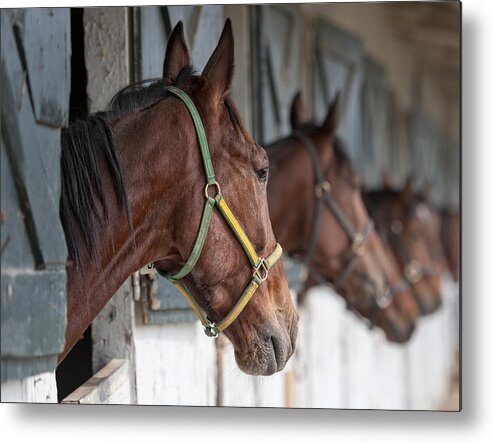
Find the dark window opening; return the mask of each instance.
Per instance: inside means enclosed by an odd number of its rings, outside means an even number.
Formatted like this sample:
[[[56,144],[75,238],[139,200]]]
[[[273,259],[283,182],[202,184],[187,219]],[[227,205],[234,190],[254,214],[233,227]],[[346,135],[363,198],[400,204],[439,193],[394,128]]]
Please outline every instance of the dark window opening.
[[[86,87],[87,89],[87,71],[85,63],[84,50],[84,37],[83,8],[71,8],[71,43],[72,47],[71,66],[71,85],[69,119],[70,123],[87,115],[88,109]],[[89,327],[80,339],[56,370],[56,376],[58,395],[58,401],[60,402],[92,376],[92,348],[91,327]]]

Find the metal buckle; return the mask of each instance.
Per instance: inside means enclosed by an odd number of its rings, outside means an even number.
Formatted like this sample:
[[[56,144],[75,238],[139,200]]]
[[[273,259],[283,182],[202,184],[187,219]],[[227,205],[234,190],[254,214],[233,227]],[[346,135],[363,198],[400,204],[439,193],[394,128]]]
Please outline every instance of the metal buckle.
[[[315,187],[315,193],[316,197],[320,199],[323,195],[323,194],[327,193],[331,191],[331,186],[329,182],[325,180],[321,183],[317,183]]]
[[[406,264],[404,268],[404,273],[407,279],[411,284],[415,284],[417,283],[422,279],[423,275],[421,265],[416,260],[412,260]]]
[[[214,182],[206,184],[204,194],[205,192],[205,197],[206,199],[210,197],[214,199],[217,195],[221,194],[221,189],[219,184],[215,181]],[[216,187],[216,193],[213,197],[208,195],[208,190],[210,186]]]
[[[352,245],[352,249],[354,254],[358,256],[362,256],[364,254],[365,250],[364,244],[365,242],[365,236],[361,233],[357,233],[354,238]]]
[[[377,294],[376,301],[377,306],[381,309],[385,309],[391,304],[393,299],[391,291],[392,290],[388,287],[387,286],[383,294]]]
[[[206,336],[213,338],[217,338],[220,332],[215,323],[209,320],[209,318],[206,318],[207,323],[204,326],[204,332]]]
[[[260,284],[268,278],[269,269],[268,264],[266,260],[262,258],[259,262],[254,268],[252,278],[256,277],[259,281]],[[263,270],[263,274],[262,276],[261,269]]]

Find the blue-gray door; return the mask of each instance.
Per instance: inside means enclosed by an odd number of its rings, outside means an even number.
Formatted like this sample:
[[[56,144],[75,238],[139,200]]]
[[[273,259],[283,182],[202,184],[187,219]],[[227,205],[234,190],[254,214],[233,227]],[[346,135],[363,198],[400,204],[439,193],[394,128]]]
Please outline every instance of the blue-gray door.
[[[258,84],[252,86],[257,92],[254,105],[257,132],[255,136],[260,143],[267,144],[287,135],[291,132],[289,117],[291,102],[295,94],[300,88],[300,72],[301,68],[299,62],[300,26],[299,5],[263,5],[256,7],[254,19],[258,31],[251,27],[252,32],[258,32],[257,39],[257,58],[254,62],[258,73]]]
[[[324,21],[320,21],[317,26],[316,45],[316,65],[313,70],[314,86],[314,115],[319,122],[327,115],[328,105],[338,92],[340,96],[340,109],[341,115],[338,133],[346,143],[348,151],[354,161],[357,168],[360,173],[364,171],[362,133],[363,128],[361,106],[361,98],[363,83],[364,67],[363,48],[361,43],[355,36]]]
[[[68,8],[34,8],[1,11],[1,188],[1,381],[20,378],[55,369],[57,354],[63,350],[66,322],[66,272],[67,248],[59,216],[60,180],[60,128],[68,125],[70,82],[70,17]]]

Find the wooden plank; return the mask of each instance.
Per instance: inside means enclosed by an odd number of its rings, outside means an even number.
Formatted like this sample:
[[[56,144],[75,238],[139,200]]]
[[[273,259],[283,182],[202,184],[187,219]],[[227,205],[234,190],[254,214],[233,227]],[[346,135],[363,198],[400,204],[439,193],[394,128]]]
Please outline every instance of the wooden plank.
[[[343,404],[344,390],[344,363],[342,359],[344,357],[343,324],[345,309],[341,298],[328,288],[314,287],[308,292],[305,302],[298,310],[300,316],[298,345],[294,356],[295,362],[296,395],[295,402],[296,407],[305,407],[338,408]]]
[[[37,122],[43,123],[51,126],[60,127],[68,125],[70,85],[70,56],[71,52],[70,39],[70,8],[27,8],[24,12],[22,23],[22,40],[26,61],[31,95]]]
[[[256,64],[259,71],[259,96],[261,103],[261,116],[259,132],[256,136],[262,144],[267,144],[291,132],[289,117],[291,101],[300,86],[300,68],[299,64],[300,44],[300,18],[298,14],[298,6],[292,5],[264,5],[259,10],[261,36],[258,41],[257,57]]]
[[[54,370],[58,353],[63,349],[66,320],[66,303],[65,298],[66,284],[65,265],[67,254],[65,239],[59,217],[60,180],[59,168],[60,156],[60,128],[39,125],[30,101],[34,96],[26,71],[27,58],[32,53],[24,47],[26,40],[23,24],[30,23],[30,10],[16,10],[1,14],[1,96],[2,138],[1,142],[2,260],[1,303],[1,373],[2,381],[16,379],[23,384],[22,378],[43,372]],[[61,73],[59,88],[54,96],[59,108],[53,113],[59,116],[49,121],[50,125],[61,124],[63,111],[68,104],[68,91],[63,100],[58,101],[66,73],[64,68],[68,62],[62,50],[59,57],[49,61],[53,66],[50,77],[45,70],[37,71],[36,85],[52,85],[54,75]],[[37,47],[59,43],[63,46],[69,38],[62,24],[59,29],[64,31],[47,41],[40,37]],[[50,86],[41,95],[49,99]],[[46,23],[36,25],[39,32]]]
[[[36,375],[27,377],[22,379],[16,379],[1,384],[1,402],[30,403],[57,403],[57,388],[55,374],[54,372],[44,372]]]
[[[216,355],[215,342],[204,334],[200,322],[161,325],[149,325],[145,326],[137,322],[134,329],[137,400],[137,404],[154,405],[169,405],[214,406],[216,401]]]
[[[390,93],[387,87],[385,73],[382,66],[370,58],[365,58],[363,91],[362,95],[363,135],[365,142],[363,151],[361,153],[363,160],[362,178],[366,186],[370,188],[380,188],[382,184],[382,178],[386,175],[393,180],[393,169],[390,164],[392,148],[397,150],[397,146],[391,147]]]
[[[62,352],[64,344],[64,335],[66,323],[65,316],[65,292],[66,280],[64,271],[52,271],[25,273],[17,269],[3,268],[1,283],[1,346],[2,358],[18,358],[41,357]]]
[[[12,28],[7,23],[2,29],[2,44],[1,67],[3,80],[1,85],[2,137],[12,172],[21,209],[25,218],[34,257],[38,266],[47,266],[51,263],[65,263],[67,254],[65,239],[59,216],[60,180],[60,130],[36,124],[29,97],[23,84],[19,79],[20,56],[15,45]],[[6,17],[2,15],[2,24]]]
[[[124,359],[114,359],[86,382],[63,400],[62,403],[83,404],[130,404],[130,398],[129,369],[128,361]]]
[[[317,26],[317,66],[313,69],[314,83],[314,116],[320,122],[327,114],[329,102],[337,92],[341,92],[341,117],[338,132],[347,145],[348,151],[354,161],[358,171],[363,171],[364,165],[362,153],[364,149],[362,132],[361,97],[363,78],[363,49],[361,41],[351,34],[325,21],[320,21]]]

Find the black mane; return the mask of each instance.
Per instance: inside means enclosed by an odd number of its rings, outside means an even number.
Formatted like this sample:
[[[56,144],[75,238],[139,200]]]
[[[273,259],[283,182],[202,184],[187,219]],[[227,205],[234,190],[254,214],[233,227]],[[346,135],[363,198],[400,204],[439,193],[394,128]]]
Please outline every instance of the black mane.
[[[95,226],[102,230],[108,220],[106,192],[102,185],[99,162],[103,158],[111,178],[118,203],[124,210],[131,234],[133,230],[124,176],[119,161],[110,126],[112,122],[126,114],[141,111],[156,104],[167,96],[166,86],[161,78],[139,82],[125,87],[115,94],[109,103],[105,112],[99,112],[77,121],[61,132],[61,183],[60,216],[68,248],[69,260],[73,261],[76,267],[80,267],[82,246],[93,259],[100,259],[95,254]],[[194,71],[190,65],[182,69],[173,85],[178,86],[184,83],[193,75]]]

